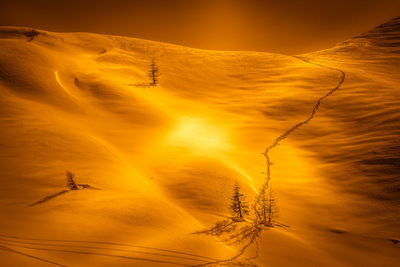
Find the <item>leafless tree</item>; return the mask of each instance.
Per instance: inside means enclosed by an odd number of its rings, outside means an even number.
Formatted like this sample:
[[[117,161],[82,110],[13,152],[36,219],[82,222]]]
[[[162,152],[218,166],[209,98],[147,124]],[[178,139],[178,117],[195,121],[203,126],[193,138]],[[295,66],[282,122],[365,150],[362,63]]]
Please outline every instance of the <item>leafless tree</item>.
[[[257,199],[255,203],[255,208],[254,208],[256,215],[258,221],[263,224],[270,227],[274,225],[275,220],[278,216],[278,210],[276,198],[271,186],[267,187],[269,188],[264,187],[261,189]]]
[[[258,194],[253,207],[254,211],[255,211],[256,219],[259,222],[265,224],[267,220],[267,207],[266,188],[267,187],[263,186]]]
[[[277,202],[271,186],[269,189],[267,202],[268,204],[267,209],[268,221],[267,225],[269,226],[273,226],[273,224],[278,216],[278,211]]]

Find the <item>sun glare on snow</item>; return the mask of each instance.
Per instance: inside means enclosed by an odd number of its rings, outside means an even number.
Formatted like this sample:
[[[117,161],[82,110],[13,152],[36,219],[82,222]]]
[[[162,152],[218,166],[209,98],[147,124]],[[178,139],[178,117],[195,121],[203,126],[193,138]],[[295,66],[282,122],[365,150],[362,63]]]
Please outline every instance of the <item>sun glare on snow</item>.
[[[182,117],[178,119],[173,129],[167,137],[167,144],[172,146],[185,147],[204,152],[211,151],[226,151],[230,149],[230,146],[227,132],[221,127],[203,118],[191,117]]]

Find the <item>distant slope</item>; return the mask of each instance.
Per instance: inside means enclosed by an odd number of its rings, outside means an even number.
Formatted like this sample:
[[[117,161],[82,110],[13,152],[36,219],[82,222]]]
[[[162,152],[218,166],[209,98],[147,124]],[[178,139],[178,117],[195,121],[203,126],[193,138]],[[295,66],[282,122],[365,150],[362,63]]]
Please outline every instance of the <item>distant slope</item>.
[[[388,22],[381,25],[372,30],[360,35],[354,38],[356,39],[364,39],[368,40],[377,46],[390,47],[396,48],[400,47],[400,17],[398,17],[393,19]],[[395,51],[397,50],[389,50],[389,52]]]
[[[389,55],[397,58],[400,51],[400,17],[397,17],[371,30],[350,39],[342,43],[336,45],[329,49],[315,52],[315,54],[334,53],[341,53],[350,55],[356,58],[374,59],[374,57],[380,54]]]
[[[399,177],[400,169],[400,145],[398,138],[400,131],[399,93],[400,35],[400,16],[367,32],[329,49],[307,54],[303,56],[322,62],[331,62],[334,66],[339,66],[350,75],[341,93],[338,97],[338,102],[327,107],[331,109],[330,118],[335,121],[336,125],[340,125],[340,133],[333,133],[335,142],[342,143],[342,148],[336,147],[335,151],[326,152],[327,161],[331,163],[335,161],[349,165],[343,173],[336,175],[335,181],[342,180],[347,183],[357,180],[358,185],[347,187],[352,190],[369,193],[376,198],[400,202],[400,181]],[[356,177],[362,177],[364,186],[360,186],[359,181]],[[322,145],[315,149],[323,149]],[[351,171],[347,168],[353,167]]]

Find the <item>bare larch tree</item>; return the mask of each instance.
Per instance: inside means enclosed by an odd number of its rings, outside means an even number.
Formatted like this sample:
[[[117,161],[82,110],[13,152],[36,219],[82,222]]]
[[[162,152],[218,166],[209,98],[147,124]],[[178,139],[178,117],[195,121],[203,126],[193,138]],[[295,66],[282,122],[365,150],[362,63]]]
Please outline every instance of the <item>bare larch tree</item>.
[[[255,208],[254,208],[256,215],[258,221],[264,224],[266,224],[267,220],[267,209],[268,203],[267,205],[266,187],[262,187],[262,188],[257,197],[255,204]]]
[[[271,186],[267,187],[269,188],[263,187],[258,196],[258,198],[256,201],[255,207],[255,211],[257,218],[258,221],[263,224],[267,226],[273,226],[273,224],[275,220],[278,216],[278,210],[276,198],[275,199],[274,193]]]
[[[269,226],[273,226],[273,223],[275,219],[278,215],[278,211],[277,206],[276,199],[274,195],[274,193],[271,186],[270,187],[268,191],[267,200],[267,205],[266,209],[267,213],[267,225]]]

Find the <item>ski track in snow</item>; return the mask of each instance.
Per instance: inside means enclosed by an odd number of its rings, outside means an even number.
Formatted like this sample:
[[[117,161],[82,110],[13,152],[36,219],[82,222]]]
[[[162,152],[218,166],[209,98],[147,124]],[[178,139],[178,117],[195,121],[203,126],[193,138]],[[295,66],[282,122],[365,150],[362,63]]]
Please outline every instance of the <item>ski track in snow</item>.
[[[327,66],[317,63],[312,62],[308,59],[300,56],[292,56],[295,58],[301,60],[306,63],[337,71],[341,73],[341,77],[337,85],[327,93],[318,99],[314,106],[310,115],[304,120],[296,124],[287,130],[281,135],[274,140],[271,145],[267,147],[263,154],[264,154],[267,162],[266,165],[267,165],[265,187],[268,187],[268,184],[271,178],[270,169],[271,163],[269,155],[269,152],[278,145],[282,141],[292,134],[296,130],[302,126],[310,122],[315,116],[318,110],[320,105],[323,100],[331,95],[337,90],[341,87],[345,80],[346,75],[343,70]]]

